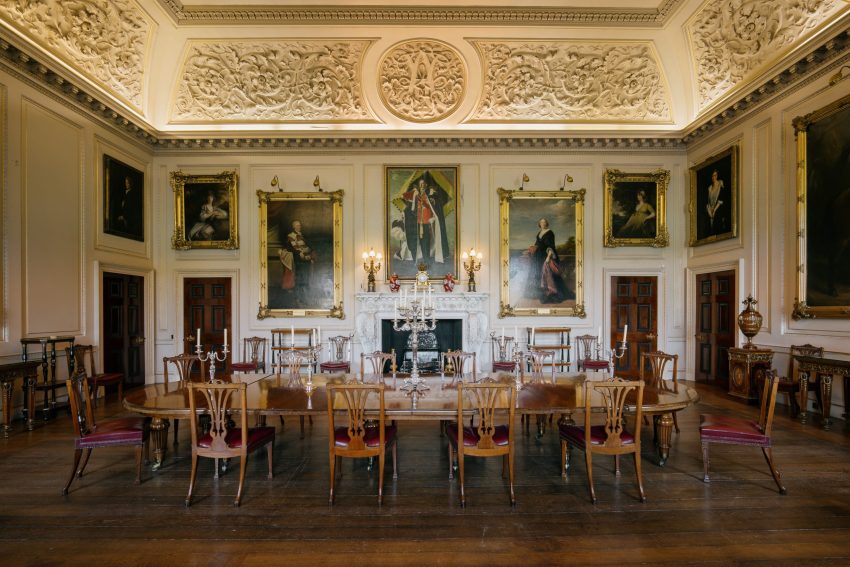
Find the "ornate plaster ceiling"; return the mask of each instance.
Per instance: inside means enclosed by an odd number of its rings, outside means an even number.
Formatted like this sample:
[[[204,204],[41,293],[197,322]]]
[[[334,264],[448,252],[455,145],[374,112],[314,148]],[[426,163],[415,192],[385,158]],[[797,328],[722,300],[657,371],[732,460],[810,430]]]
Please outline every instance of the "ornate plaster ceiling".
[[[0,0],[0,39],[43,59],[58,75],[87,84],[120,113],[139,119],[144,127],[164,136],[219,134],[226,132],[265,134],[315,133],[316,129],[366,133],[440,132],[469,134],[502,131],[584,134],[620,132],[647,136],[680,134],[850,26],[849,0],[537,0],[516,8],[511,0],[468,0],[460,7],[452,0],[434,0],[428,4],[364,0],[354,7],[344,0],[266,0],[261,4],[247,0],[41,0]]]

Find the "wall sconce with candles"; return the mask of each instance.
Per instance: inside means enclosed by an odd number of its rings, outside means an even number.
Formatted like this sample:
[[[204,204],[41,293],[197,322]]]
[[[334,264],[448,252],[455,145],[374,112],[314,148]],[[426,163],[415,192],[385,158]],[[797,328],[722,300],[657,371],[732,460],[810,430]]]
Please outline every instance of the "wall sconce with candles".
[[[523,173],[520,187],[519,188],[520,191],[524,190],[524,184],[530,181],[530,179],[526,173]]]
[[[382,254],[374,252],[374,249],[370,249],[368,253],[364,252],[362,256],[363,260],[363,269],[368,273],[367,286],[367,292],[376,292],[375,283],[375,274],[381,269],[382,261]]]
[[[467,272],[468,280],[468,292],[476,292],[475,272],[479,271],[481,267],[481,261],[484,255],[479,252],[476,252],[474,248],[467,252],[463,252],[462,257],[464,270]]]

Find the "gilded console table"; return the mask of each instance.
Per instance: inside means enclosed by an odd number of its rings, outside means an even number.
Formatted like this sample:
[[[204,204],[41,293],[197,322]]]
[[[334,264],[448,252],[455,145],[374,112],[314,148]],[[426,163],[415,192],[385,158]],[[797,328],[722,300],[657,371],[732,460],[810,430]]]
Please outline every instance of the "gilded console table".
[[[0,365],[0,388],[2,388],[2,407],[3,421],[0,427],[4,437],[8,437],[11,427],[11,419],[13,384],[15,379],[21,378],[24,397],[25,420],[27,429],[33,430],[33,422],[35,390],[40,362],[34,361],[20,362]]]
[[[28,361],[28,345],[40,345],[41,355],[42,375],[43,379],[41,384],[36,384],[35,389],[44,391],[43,409],[43,420],[48,420],[51,412],[56,407],[56,388],[64,387],[64,383],[56,383],[56,358],[57,344],[69,343],[67,345],[73,347],[75,336],[43,336],[41,337],[29,337],[21,339],[22,349],[22,358],[24,362]],[[69,363],[69,369],[73,371],[73,358]],[[27,416],[28,420],[32,418]]]
[[[823,417],[823,430],[829,430],[831,426],[831,419],[830,414],[831,406],[832,380],[834,376],[844,377],[845,381],[845,393],[846,391],[846,380],[850,375],[850,360],[831,359],[809,356],[796,355],[800,385],[801,405],[800,422],[806,424],[808,415],[807,406],[809,376],[813,373],[820,378],[821,398]],[[845,394],[845,403],[848,398]],[[847,406],[844,411],[848,411]]]
[[[769,349],[751,348],[730,348],[728,352],[729,364],[729,395],[755,401],[759,396],[756,385],[760,384],[765,371],[771,368],[773,356],[773,351]]]

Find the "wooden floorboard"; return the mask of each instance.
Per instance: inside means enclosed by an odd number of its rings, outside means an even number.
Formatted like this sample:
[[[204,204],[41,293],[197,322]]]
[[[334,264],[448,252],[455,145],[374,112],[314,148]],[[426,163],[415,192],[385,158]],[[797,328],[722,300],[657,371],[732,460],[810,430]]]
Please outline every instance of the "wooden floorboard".
[[[589,502],[583,455],[577,451],[567,480],[560,478],[558,437],[551,429],[540,440],[533,435],[519,437],[516,464],[517,507],[510,508],[500,460],[467,460],[467,508],[459,507],[456,480],[449,482],[446,443],[435,422],[399,423],[399,478],[394,482],[388,458],[383,506],[377,507],[377,471],[368,471],[364,461],[345,460],[334,507],[327,504],[328,477],[326,420],[317,418],[301,440],[297,419],[276,430],[274,479],[266,480],[264,452],[250,458],[242,508],[232,507],[238,479],[238,462],[218,480],[212,479],[212,463],[202,460],[192,508],[183,507],[190,471],[188,427],[181,427],[181,442],[160,471],[145,470],[141,486],[133,485],[134,459],[130,449],[95,449],[85,476],[75,481],[68,497],[60,495],[72,462],[73,439],[69,417],[63,415],[29,433],[18,422],[12,435],[0,443],[0,566],[106,565],[119,566],[224,566],[503,565],[742,564],[834,565],[850,563],[850,431],[840,419],[828,433],[816,422],[801,426],[780,407],[775,422],[776,458],[789,494],[779,495],[758,448],[713,446],[710,484],[704,484],[697,426],[701,411],[754,417],[757,409],[701,386],[701,403],[679,414],[680,434],[674,436],[670,459],[665,467],[656,466],[650,430],[644,428],[642,461],[647,503],[638,501],[632,458],[623,458],[621,477],[614,476],[612,459],[593,460],[597,505]],[[102,416],[124,414],[118,403],[111,402],[98,409]]]

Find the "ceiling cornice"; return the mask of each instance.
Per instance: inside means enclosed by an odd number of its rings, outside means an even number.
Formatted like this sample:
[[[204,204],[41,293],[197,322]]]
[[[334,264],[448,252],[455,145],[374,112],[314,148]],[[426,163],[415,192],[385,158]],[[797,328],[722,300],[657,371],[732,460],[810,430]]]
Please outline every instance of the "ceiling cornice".
[[[250,24],[349,25],[463,25],[467,26],[488,25],[571,25],[609,25],[662,27],[685,0],[662,0],[658,8],[630,9],[601,9],[568,7],[560,8],[530,8],[518,7],[496,8],[411,6],[407,7],[351,6],[293,6],[287,7],[255,5],[251,6],[185,6],[178,0],[158,0],[178,25]]]

